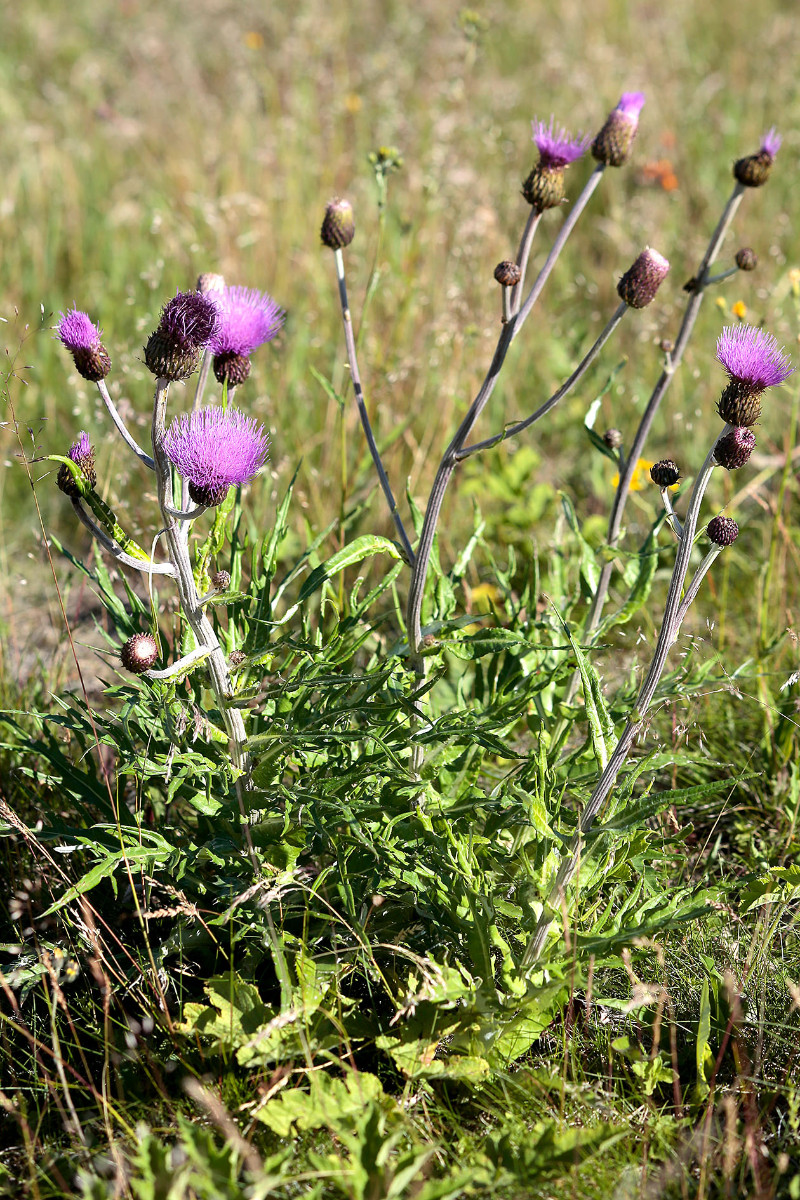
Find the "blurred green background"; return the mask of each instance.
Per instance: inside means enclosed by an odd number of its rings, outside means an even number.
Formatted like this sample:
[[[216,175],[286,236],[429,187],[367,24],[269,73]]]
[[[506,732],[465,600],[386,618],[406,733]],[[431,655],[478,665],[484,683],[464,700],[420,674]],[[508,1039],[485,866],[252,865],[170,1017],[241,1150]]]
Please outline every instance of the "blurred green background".
[[[586,409],[622,356],[628,356],[596,424],[631,431],[660,369],[659,340],[676,335],[685,281],[694,271],[732,183],[732,160],[757,149],[764,129],[776,124],[785,140],[769,185],[747,195],[720,261],[726,267],[741,244],[758,251],[759,270],[734,277],[707,298],[690,351],[652,435],[648,457],[675,456],[690,475],[718,424],[713,410],[722,375],[713,360],[715,337],[740,312],[796,350],[799,237],[794,203],[800,130],[800,25],[793,0],[655,3],[651,0],[566,0],[558,5],[500,0],[467,10],[456,2],[259,4],[251,0],[30,2],[5,8],[0,53],[0,333],[9,380],[0,474],[3,622],[44,602],[49,592],[37,518],[13,425],[27,454],[63,452],[80,428],[89,429],[98,447],[100,484],[135,536],[155,530],[147,482],[50,330],[60,310],[75,303],[100,323],[115,366],[109,381],[123,413],[145,438],[151,389],[140,350],[164,300],[208,269],[272,293],[289,313],[281,338],[254,357],[254,374],[237,399],[269,425],[273,445],[270,472],[251,489],[249,511],[262,528],[301,458],[296,523],[316,528],[336,517],[343,480],[340,417],[311,368],[347,390],[332,256],[318,244],[321,213],[331,195],[348,195],[355,207],[358,232],[347,258],[356,324],[378,244],[377,191],[366,155],[381,144],[399,147],[405,166],[390,182],[385,234],[378,256],[380,283],[361,333],[361,364],[369,404],[397,493],[406,479],[421,503],[442,448],[481,379],[497,337],[499,300],[493,265],[514,253],[527,210],[518,187],[535,159],[529,120],[553,114],[572,130],[595,131],[625,89],[648,94],[632,162],[604,179],[511,358],[480,431],[485,436],[549,396],[616,306],[615,281],[646,243],[668,256],[673,270],[653,307],[630,316],[579,390],[529,436],[468,465],[444,512],[443,551],[451,554],[471,518],[469,495],[495,516],[497,538],[527,542],[551,537],[556,488],[573,493],[583,521],[607,513],[612,494],[610,464],[591,450],[580,426]],[[741,505],[745,527],[741,554],[750,559],[769,544],[771,492],[790,430],[791,391],[772,398],[758,434],[764,480]],[[43,462],[33,469],[45,526],[79,550],[86,545]],[[346,409],[346,502],[357,500],[374,486],[353,410]],[[359,528],[390,531],[377,491]],[[551,212],[535,245],[534,266],[542,261],[561,218]],[[720,504],[754,478],[713,481]],[[568,172],[568,195],[575,196],[591,167],[585,159]],[[635,500],[649,521],[657,498],[645,492]],[[780,553],[793,562],[797,547],[787,531]]]

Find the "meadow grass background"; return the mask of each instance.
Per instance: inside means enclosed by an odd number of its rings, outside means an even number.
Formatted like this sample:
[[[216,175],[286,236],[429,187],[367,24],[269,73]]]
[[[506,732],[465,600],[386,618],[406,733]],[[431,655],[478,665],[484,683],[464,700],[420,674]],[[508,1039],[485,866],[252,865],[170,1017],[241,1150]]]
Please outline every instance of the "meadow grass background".
[[[713,360],[715,339],[739,302],[797,356],[800,243],[796,184],[800,141],[800,22],[792,0],[688,2],[490,3],[468,12],[456,3],[162,3],[30,2],[4,11],[0,65],[0,332],[16,419],[26,453],[62,453],[79,429],[89,429],[98,447],[98,475],[133,536],[152,529],[154,500],[87,385],[50,334],[58,312],[74,304],[99,322],[114,363],[112,392],[145,438],[152,390],[140,351],[165,299],[207,269],[272,293],[289,314],[281,338],[255,356],[253,376],[240,398],[272,431],[271,469],[247,494],[252,526],[263,528],[302,458],[292,517],[296,547],[343,508],[374,487],[354,413],[347,410],[344,472],[341,420],[310,368],[347,387],[332,260],[318,242],[325,201],[345,194],[354,204],[358,236],[346,256],[356,323],[378,243],[376,193],[366,155],[381,145],[398,146],[405,166],[390,182],[379,284],[360,336],[367,399],[395,488],[424,501],[440,452],[480,381],[496,340],[499,295],[491,275],[496,261],[514,254],[527,209],[518,187],[535,159],[529,120],[553,114],[572,130],[595,130],[624,90],[648,94],[632,163],[607,174],[552,278],[536,317],[520,338],[481,428],[487,435],[548,397],[616,306],[615,281],[647,243],[669,257],[673,268],[653,307],[630,317],[576,393],[530,435],[470,463],[447,499],[441,534],[443,558],[452,559],[471,524],[471,498],[478,499],[497,542],[547,549],[558,517],[558,489],[572,495],[588,536],[600,538],[613,491],[608,462],[591,452],[579,424],[612,369],[625,357],[597,424],[632,431],[661,366],[660,338],[674,336],[682,305],[681,285],[693,273],[731,185],[731,162],[757,149],[762,132],[775,123],[785,139],[769,186],[746,196],[719,264],[725,267],[740,244],[754,247],[761,265],[708,294],[687,356],[650,437],[648,458],[673,457],[692,474],[718,424],[714,409],[722,374]],[[695,695],[668,713],[678,736],[723,747],[744,767],[773,729],[770,705],[796,660],[798,538],[791,519],[798,492],[793,474],[778,510],[780,473],[797,431],[792,384],[764,406],[754,472],[713,480],[711,493],[721,505],[737,493],[742,536],[702,595],[692,626],[707,660],[720,650],[728,673],[752,659],[737,696]],[[5,412],[0,475],[0,612],[4,695],[16,701],[29,675],[40,698],[73,680],[31,493],[9,411]],[[736,815],[729,837],[735,855],[756,862],[797,846],[785,779],[775,775]],[[46,527],[77,551],[87,549],[45,463],[36,490]],[[639,1149],[630,1143],[610,1155],[608,1179],[621,1198]],[[657,501],[646,489],[630,502],[628,525],[650,524]],[[355,529],[390,532],[379,494]],[[442,1140],[466,1133],[457,1109],[434,1118]],[[500,1087],[481,1101],[496,1114],[516,1102]],[[559,217],[549,213],[533,261],[540,264]],[[568,194],[575,196],[590,167],[582,162],[568,173]],[[572,1091],[573,1111],[593,1109],[592,1087]],[[780,644],[762,668],[758,656],[776,640]],[[651,638],[651,618],[641,614],[642,635]]]

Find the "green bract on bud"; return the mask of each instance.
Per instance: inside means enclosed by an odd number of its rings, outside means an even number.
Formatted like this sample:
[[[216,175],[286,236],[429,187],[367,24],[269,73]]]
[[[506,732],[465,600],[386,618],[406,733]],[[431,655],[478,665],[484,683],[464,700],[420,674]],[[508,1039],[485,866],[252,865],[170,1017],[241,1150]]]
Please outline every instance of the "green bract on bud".
[[[717,516],[710,521],[707,528],[707,533],[711,541],[719,547],[726,547],[732,544],[738,536],[739,532],[738,524],[733,519],[722,516]]]
[[[739,380],[733,380],[724,388],[717,405],[717,411],[722,420],[731,425],[749,427],[757,423],[762,411],[762,406],[760,393],[754,393],[751,387]]]
[[[120,655],[123,666],[133,674],[142,674],[152,668],[158,657],[158,648],[155,639],[149,634],[139,633],[128,639],[121,649]]]
[[[758,258],[755,252],[749,247],[744,247],[739,249],[735,257],[735,261],[738,268],[743,271],[751,271],[757,268],[758,262]]]
[[[211,577],[211,584],[218,592],[227,591],[230,586],[231,576],[229,571],[221,570],[214,573]]]
[[[199,348],[177,348],[171,339],[156,331],[151,334],[145,347],[145,364],[154,376],[175,382],[185,379],[192,375],[199,363],[200,353]]]
[[[543,165],[540,160],[532,170],[522,185],[522,195],[533,208],[540,212],[559,206],[564,198],[564,168],[560,166],[551,166]]]
[[[623,440],[623,436],[620,430],[615,428],[609,428],[602,436],[602,440],[607,447],[613,450],[617,450],[622,446]]]
[[[351,204],[345,199],[334,199],[327,205],[321,229],[321,238],[323,245],[333,250],[343,249],[353,241],[355,230],[354,216]]]
[[[725,434],[717,441],[714,451],[714,457],[717,463],[727,470],[741,469],[748,461],[756,444],[756,437],[748,427],[737,427]]]
[[[617,106],[609,115],[605,123],[591,144],[591,153],[596,160],[610,166],[620,167],[627,161],[638,127],[639,115],[646,99],[642,93],[624,93]]]
[[[494,272],[494,278],[500,285],[507,288],[512,287],[519,283],[521,279],[521,271],[517,263],[510,260],[504,260],[497,265]]]
[[[83,480],[88,488],[92,489],[96,486],[97,478],[95,467],[94,449],[90,443],[88,434],[82,430],[77,439],[69,449],[67,457],[78,467]],[[83,494],[71,470],[66,464],[62,463],[57,474],[57,485],[61,491],[72,499],[80,499]]]
[[[653,465],[650,470],[651,480],[662,489],[671,487],[678,483],[680,478],[680,473],[677,464],[672,460],[661,460]]]
[[[629,307],[640,309],[648,305],[654,298],[660,285],[669,271],[669,261],[648,246],[639,256],[620,280],[617,287],[618,295]]]

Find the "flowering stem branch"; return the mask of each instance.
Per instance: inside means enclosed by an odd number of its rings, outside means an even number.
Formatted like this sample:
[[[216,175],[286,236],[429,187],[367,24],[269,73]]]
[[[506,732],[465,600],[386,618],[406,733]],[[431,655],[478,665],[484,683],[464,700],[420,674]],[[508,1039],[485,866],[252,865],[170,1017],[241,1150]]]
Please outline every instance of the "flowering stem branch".
[[[156,564],[144,559],[138,559],[126,553],[113,538],[100,527],[83,507],[80,500],[72,498],[71,502],[77,517],[104,549],[123,565],[134,568],[146,574],[152,575],[157,574],[174,577],[177,573],[171,563]]]
[[[737,182],[711,238],[696,277],[695,289],[689,300],[675,345],[656,385],[641,420],[620,475],[609,522],[607,543],[612,547],[617,545],[631,481],[639,458],[660,404],[681,361],[698,316],[708,278],[708,271],[719,250],[738,207],[745,189]],[[603,566],[591,607],[586,621],[585,632],[590,633],[599,623],[605,602],[614,565],[610,559]],[[577,672],[571,682],[565,702],[569,703],[578,685]]]
[[[552,887],[522,959],[521,966],[526,969],[538,960],[566,889],[578,870],[583,839],[592,826],[614,785],[636,736],[643,727],[645,715],[654,695],[671,647],[674,643],[689,604],[681,601],[681,592],[689,564],[701,502],[715,465],[714,458],[715,438],[694,484],[672,574],[659,636],[649,670],[640,690],[632,716],[624,729],[592,795],[585,807],[567,856],[563,859]],[[694,598],[710,562],[703,564],[692,581],[690,603]]]
[[[536,422],[554,407],[579,381],[585,373],[628,310],[628,305],[622,301],[600,335],[576,369],[559,389],[538,409],[530,417],[506,427],[504,431],[480,442],[464,447],[456,456],[461,461],[482,450],[487,449],[517,434]]]
[[[667,516],[667,520],[670,527],[678,540],[682,537],[683,529],[682,525],[674,509],[668,488],[661,488],[661,497]]]
[[[126,444],[143,463],[152,470],[155,468],[154,460],[139,445],[130,433],[119,413],[108,391],[105,380],[98,380],[96,386],[117,430]]]
[[[337,248],[334,252],[346,345],[354,393],[361,422],[379,479],[408,564],[413,566],[415,557],[396,504],[374,437],[366,408],[357,360],[351,313],[349,309],[347,294],[342,251]]]
[[[169,667],[158,670],[149,670],[142,673],[147,679],[166,680],[184,673],[191,667],[208,657],[209,652],[206,647],[197,647]]]
[[[542,211],[532,207],[520,242],[516,261],[521,273],[520,281],[510,290],[510,308],[509,317],[515,315],[519,311],[532,242],[542,216]],[[510,289],[504,289],[504,300],[507,293]]]

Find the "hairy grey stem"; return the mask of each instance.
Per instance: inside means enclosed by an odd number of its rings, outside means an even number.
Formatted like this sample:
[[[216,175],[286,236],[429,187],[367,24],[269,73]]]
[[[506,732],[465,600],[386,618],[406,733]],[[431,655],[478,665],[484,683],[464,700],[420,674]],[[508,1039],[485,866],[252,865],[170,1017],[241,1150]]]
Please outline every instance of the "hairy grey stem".
[[[722,551],[722,547],[713,546],[707,554],[695,573],[686,591],[675,616],[676,634],[699,590],[703,579],[713,563]]]
[[[681,592],[688,568],[701,502],[715,465],[714,458],[715,438],[694,484],[674,565],[658,640],[647,675],[640,689],[633,715],[623,731],[592,795],[583,810],[577,832],[572,841],[569,852],[563,860],[521,962],[523,968],[531,966],[539,957],[556,914],[564,892],[578,870],[583,839],[591,827],[613,787],[637,734],[643,726],[645,715],[654,695],[668,656],[689,605],[681,603]],[[701,576],[692,595],[693,600],[699,586]]]
[[[111,397],[104,380],[99,380],[96,385],[107,410],[115,426],[126,444],[143,463],[152,470],[155,466],[153,458],[142,449],[130,433],[119,413]]]
[[[612,547],[617,545],[631,481],[645,442],[661,402],[681,361],[698,316],[708,278],[708,270],[719,250],[738,207],[745,189],[737,182],[711,238],[696,277],[695,290],[691,296],[673,349],[652,394],[628,452],[624,466],[621,470],[608,527],[608,544]],[[613,560],[609,560],[603,566],[591,607],[586,619],[585,632],[589,633],[599,625],[614,567]],[[577,687],[578,679],[574,676],[564,702],[568,703]]]
[[[661,497],[667,516],[667,520],[669,525],[677,539],[682,538],[683,527],[674,509],[668,488],[661,488]]]
[[[420,614],[432,547],[445,493],[467,439],[493,391],[511,344],[532,310],[572,229],[600,180],[604,165],[598,163],[561,229],[529,295],[519,312],[503,325],[489,370],[477,394],[445,452],[438,468],[427,504],[409,588],[406,622],[412,668],[422,674]]]
[[[519,310],[526,277],[527,266],[533,239],[542,216],[542,211],[532,207],[529,214],[521,239],[517,255],[516,262],[520,269],[521,274],[520,281],[511,289],[509,317],[515,315]]]
[[[198,662],[205,659],[209,653],[208,647],[197,647],[169,667],[158,670],[149,670],[143,673],[144,678],[159,680],[166,680],[179,675]]]
[[[83,507],[79,499],[73,498],[71,502],[74,510],[81,523],[86,527],[101,546],[121,564],[138,570],[146,574],[153,575],[157,574],[172,577],[176,577],[176,572],[171,563],[156,564],[148,561],[138,559],[126,553],[123,549],[106,531],[101,528]]]
[[[245,774],[249,767],[244,724],[240,710],[226,706],[226,699],[232,695],[233,687],[225,655],[213,627],[201,608],[192,570],[188,546],[181,534],[181,527],[170,513],[172,497],[172,478],[170,461],[164,450],[166,405],[169,381],[158,378],[156,387],[152,427],[152,439],[159,504],[164,524],[164,532],[171,561],[174,566],[182,611],[200,647],[207,653],[207,665],[213,690],[225,721],[233,765]]]
[[[734,266],[716,275],[707,277],[704,282],[704,286],[709,286],[723,281],[733,275],[737,274],[739,270],[739,266]]]
[[[191,509],[179,510],[168,505],[165,510],[170,516],[183,521],[191,521],[202,515],[207,510],[205,505],[199,505]]]
[[[348,303],[342,249],[336,249],[334,253],[347,352],[353,388],[361,422],[378,476],[408,564],[413,567],[415,560],[415,556],[397,507],[373,434],[365,403],[356,354],[356,349],[351,316]]]
[[[622,301],[600,335],[576,369],[555,393],[529,417],[505,428],[502,432],[480,442],[465,447],[456,455],[459,461],[501,442],[517,434],[536,422],[554,407],[579,381],[598,354],[628,310],[628,305]]]

